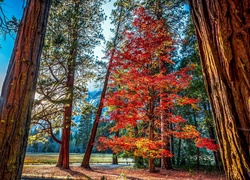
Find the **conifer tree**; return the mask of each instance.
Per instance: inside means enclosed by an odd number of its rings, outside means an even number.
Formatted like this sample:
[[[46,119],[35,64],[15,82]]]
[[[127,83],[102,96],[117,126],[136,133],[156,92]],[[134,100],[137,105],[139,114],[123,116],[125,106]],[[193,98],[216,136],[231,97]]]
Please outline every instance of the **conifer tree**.
[[[89,0],[87,1],[72,0],[63,2],[54,1],[52,8],[52,12],[49,18],[49,24],[46,36],[42,59],[42,63],[37,90],[37,98],[33,113],[33,118],[36,122],[43,121],[41,124],[46,125],[52,137],[53,137],[53,127],[62,127],[62,136],[61,140],[53,139],[60,143],[61,145],[57,167],[69,168],[69,151],[70,131],[73,115],[80,115],[81,111],[78,109],[85,104],[84,100],[87,94],[87,83],[94,75],[94,71],[95,63],[93,53],[93,49],[100,41],[103,38],[101,34],[101,23],[105,18],[101,8],[104,1],[96,1]]]
[[[114,36],[111,41],[110,40],[107,44],[107,48],[110,49],[114,49],[118,47],[121,42],[122,33],[121,33],[124,28],[128,27],[129,21],[129,19],[125,19],[125,17],[130,17],[132,6],[133,8],[133,3],[129,1],[129,2],[122,0],[118,0],[118,1],[114,3],[114,6],[118,8],[112,11],[112,22],[115,26],[114,30]],[[90,160],[91,153],[93,148],[97,131],[98,126],[103,108],[103,103],[107,89],[108,82],[109,80],[113,54],[111,54],[109,58],[111,58],[110,59],[107,70],[103,85],[102,93],[101,94],[100,101],[96,114],[92,129],[91,134],[85,154],[82,162],[81,166],[85,168],[90,168],[89,164]]]

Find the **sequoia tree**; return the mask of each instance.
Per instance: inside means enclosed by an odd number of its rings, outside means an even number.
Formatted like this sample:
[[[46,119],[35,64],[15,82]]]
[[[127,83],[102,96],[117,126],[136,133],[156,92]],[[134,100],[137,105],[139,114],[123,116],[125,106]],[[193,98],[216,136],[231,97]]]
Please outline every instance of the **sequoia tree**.
[[[9,179],[20,179],[24,160],[28,137],[32,105],[33,103],[36,83],[38,72],[40,57],[43,44],[46,27],[51,0],[42,1],[40,0],[28,0],[21,23],[19,27],[14,47],[3,86],[0,102],[0,164],[0,179],[8,180]]]
[[[200,52],[203,71],[205,79],[206,87],[210,101],[214,114],[214,118],[223,165],[228,179],[250,179],[250,140],[249,136],[250,130],[250,110],[249,106],[250,98],[250,81],[249,77],[250,71],[250,19],[250,4],[249,0],[222,0],[218,1],[208,0],[204,1],[200,0],[190,0],[192,16],[195,25]]]

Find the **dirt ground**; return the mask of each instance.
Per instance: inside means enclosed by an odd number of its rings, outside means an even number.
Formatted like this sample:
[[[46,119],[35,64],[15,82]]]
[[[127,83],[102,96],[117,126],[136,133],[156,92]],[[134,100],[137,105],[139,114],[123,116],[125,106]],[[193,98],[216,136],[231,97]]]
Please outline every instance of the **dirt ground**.
[[[134,180],[194,180],[225,180],[225,176],[217,172],[200,172],[194,171],[170,170],[161,170],[156,173],[150,173],[146,170],[142,169],[135,169],[131,166],[123,165],[104,165],[99,164],[91,166],[93,170],[87,170],[82,168],[78,166],[71,166],[69,170],[64,170],[54,166],[50,165],[25,165],[23,171],[23,178],[40,178],[63,179],[71,179],[94,180],[123,180],[127,179]]]

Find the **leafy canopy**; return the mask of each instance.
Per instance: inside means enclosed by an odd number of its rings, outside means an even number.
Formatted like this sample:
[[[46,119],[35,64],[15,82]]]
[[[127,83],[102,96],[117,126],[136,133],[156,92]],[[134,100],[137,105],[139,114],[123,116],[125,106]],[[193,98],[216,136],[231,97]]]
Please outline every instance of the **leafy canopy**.
[[[167,69],[163,67],[163,63],[174,63],[171,59],[170,53],[173,49],[173,42],[167,30],[164,20],[156,20],[147,14],[145,8],[139,7],[134,12],[133,30],[125,30],[123,33],[125,37],[123,47],[114,49],[110,53],[112,62],[111,67],[111,76],[109,84],[110,91],[106,96],[104,104],[109,107],[108,114],[108,118],[116,124],[109,130],[113,132],[121,131],[121,137],[103,137],[99,138],[99,148],[104,149],[111,148],[115,153],[124,151],[127,152],[134,152],[134,156],[151,157],[158,158],[162,156],[168,157],[173,155],[169,151],[163,148],[165,143],[162,139],[162,135],[166,137],[174,136],[180,138],[185,138],[194,139],[198,142],[200,147],[209,146],[212,141],[206,141],[206,144],[202,143],[205,139],[200,138],[200,134],[192,125],[185,125],[186,120],[179,116],[173,113],[174,107],[190,104],[194,107],[198,100],[189,98],[185,96],[181,96],[180,92],[188,87],[192,78],[189,72],[193,67],[186,67],[177,71],[169,73]],[[172,128],[168,128],[170,123]]]

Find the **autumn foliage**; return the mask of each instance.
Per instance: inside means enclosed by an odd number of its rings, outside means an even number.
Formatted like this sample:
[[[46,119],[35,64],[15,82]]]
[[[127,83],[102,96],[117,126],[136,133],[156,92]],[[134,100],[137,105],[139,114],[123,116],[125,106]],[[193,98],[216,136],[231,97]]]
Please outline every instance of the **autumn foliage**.
[[[108,119],[116,124],[109,130],[112,132],[120,131],[120,137],[103,137],[99,138],[99,149],[104,149],[111,148],[115,153],[120,152],[133,152],[135,156],[149,157],[156,158],[173,156],[170,151],[164,148],[164,146],[171,136],[186,139],[194,139],[197,143],[197,147],[207,147],[214,150],[217,149],[212,140],[202,138],[199,132],[193,126],[185,124],[186,120],[174,113],[174,108],[177,106],[191,105],[194,107],[198,100],[182,96],[180,92],[187,88],[192,78],[189,72],[193,69],[193,65],[171,73],[167,68],[167,64],[174,64],[170,54],[173,49],[173,41],[169,33],[163,20],[156,20],[148,15],[144,9],[140,7],[134,11],[133,31],[124,30],[124,43],[122,47],[112,50],[112,54],[111,75],[109,83],[109,91],[106,95],[104,104],[108,109]]]

